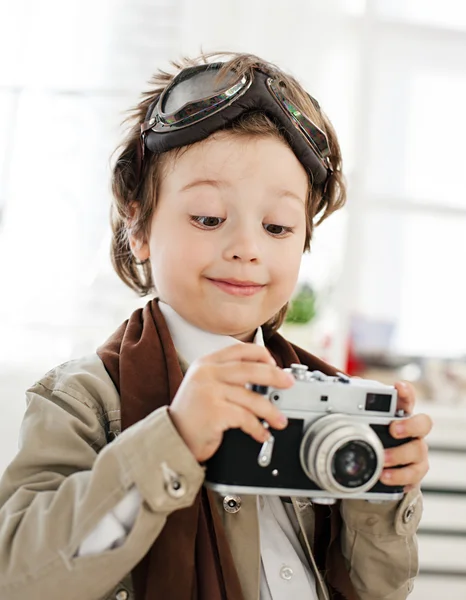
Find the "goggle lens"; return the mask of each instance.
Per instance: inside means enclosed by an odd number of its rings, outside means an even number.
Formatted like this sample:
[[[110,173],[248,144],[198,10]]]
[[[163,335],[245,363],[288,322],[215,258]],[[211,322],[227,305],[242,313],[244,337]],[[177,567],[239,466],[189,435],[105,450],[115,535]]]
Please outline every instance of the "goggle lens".
[[[248,86],[248,78],[240,77],[231,70],[219,77],[219,68],[210,68],[201,71],[195,68],[178,79],[176,78],[163,94],[158,104],[154,109],[161,123],[174,127],[184,127],[216,112],[234,100],[238,94]]]

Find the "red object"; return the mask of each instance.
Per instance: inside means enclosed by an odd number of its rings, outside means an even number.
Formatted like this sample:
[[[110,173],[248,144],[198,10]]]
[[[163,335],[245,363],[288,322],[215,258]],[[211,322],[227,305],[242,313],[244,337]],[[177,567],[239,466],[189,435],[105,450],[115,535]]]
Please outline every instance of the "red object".
[[[364,371],[366,367],[365,363],[357,356],[355,351],[352,337],[350,336],[348,340],[347,350],[346,369],[346,373],[351,376],[361,375]]]

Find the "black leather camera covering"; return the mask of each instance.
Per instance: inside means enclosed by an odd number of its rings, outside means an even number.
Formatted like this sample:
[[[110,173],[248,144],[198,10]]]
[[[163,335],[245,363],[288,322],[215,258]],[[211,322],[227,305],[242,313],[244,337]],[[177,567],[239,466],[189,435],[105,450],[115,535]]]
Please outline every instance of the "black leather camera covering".
[[[300,419],[289,419],[287,429],[278,431],[271,429],[275,441],[271,463],[266,467],[260,467],[257,460],[262,445],[238,429],[229,430],[225,433],[223,441],[220,447],[213,457],[206,462],[206,481],[213,484],[244,486],[255,488],[275,488],[307,490],[318,490],[322,489],[307,477],[301,466],[299,456],[301,443],[304,431],[304,421]],[[371,424],[372,428],[381,440],[385,448],[401,445],[409,440],[397,440],[388,433],[388,425]],[[399,493],[404,490],[401,486],[390,486],[377,482],[367,493]],[[272,475],[274,470],[278,471],[278,475]],[[329,493],[329,498],[334,494]]]

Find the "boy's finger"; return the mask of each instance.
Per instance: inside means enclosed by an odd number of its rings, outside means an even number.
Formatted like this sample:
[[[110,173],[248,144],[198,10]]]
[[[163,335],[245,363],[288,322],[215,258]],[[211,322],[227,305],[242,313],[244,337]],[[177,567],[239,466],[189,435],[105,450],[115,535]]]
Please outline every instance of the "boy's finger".
[[[272,428],[276,429],[283,429],[288,425],[288,420],[278,408],[268,399],[247,389],[236,386],[226,386],[222,389],[222,393],[228,402],[238,405],[255,415],[255,417],[267,421]]]
[[[410,383],[402,381],[394,383],[394,387],[397,389],[398,395],[397,409],[401,409],[405,411],[406,414],[412,414],[415,404],[415,391],[413,387]]]
[[[385,458],[384,467],[392,467],[400,465],[408,465],[414,463],[420,463],[427,460],[428,452],[427,444],[424,440],[416,439],[399,446],[385,449]]]
[[[259,443],[263,443],[270,438],[270,432],[265,428],[263,424],[255,415],[234,403],[231,403],[225,413],[226,421],[224,429],[239,428],[245,433],[249,435]]]
[[[421,413],[408,418],[392,422],[389,427],[389,432],[392,437],[399,439],[403,439],[409,437],[422,438],[428,435],[432,428],[433,424],[431,417],[429,415]]]
[[[199,363],[220,363],[238,361],[242,361],[261,362],[269,364],[276,365],[276,362],[266,347],[251,343],[243,343],[237,342],[227,347],[205,356],[198,360]]]
[[[400,486],[415,485],[421,482],[428,470],[428,465],[424,463],[417,463],[415,464],[408,465],[402,468],[394,468],[384,469],[380,478],[380,479],[384,484],[392,486]]]
[[[248,362],[241,363],[239,362],[217,364],[213,367],[215,376],[218,381],[232,385],[244,386],[248,384],[255,384],[263,386],[270,386],[280,388],[289,388],[294,384],[295,380],[291,374],[275,366],[268,364]]]

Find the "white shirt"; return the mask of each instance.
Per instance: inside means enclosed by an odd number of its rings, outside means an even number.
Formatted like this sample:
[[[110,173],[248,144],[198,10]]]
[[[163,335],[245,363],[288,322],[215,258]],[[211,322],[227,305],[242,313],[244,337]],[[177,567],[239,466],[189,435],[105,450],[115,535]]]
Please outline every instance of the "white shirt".
[[[292,513],[288,513],[279,497],[271,496],[259,496],[258,501],[258,512],[260,533],[261,569],[260,596],[261,600],[287,600],[291,597],[317,600],[316,583],[297,536],[298,526],[293,520]],[[94,554],[122,545],[134,523],[141,505],[141,497],[135,486],[127,494],[97,525],[95,529],[85,538],[78,551],[79,556]],[[190,364],[199,357],[240,342],[234,338],[204,331],[188,323],[168,305],[160,301],[159,306],[166,321],[177,352]],[[258,329],[253,343],[264,345],[262,330]]]

